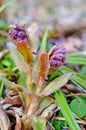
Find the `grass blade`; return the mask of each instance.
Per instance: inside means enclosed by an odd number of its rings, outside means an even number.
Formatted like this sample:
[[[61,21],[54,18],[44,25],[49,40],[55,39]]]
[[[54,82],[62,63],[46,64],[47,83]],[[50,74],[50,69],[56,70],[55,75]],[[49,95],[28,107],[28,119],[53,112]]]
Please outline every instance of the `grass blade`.
[[[0,75],[0,79],[3,83],[4,84],[10,89],[12,85],[11,81],[10,81],[4,77],[5,76]]]
[[[86,90],[86,79],[83,78],[83,75],[81,75],[66,67],[63,67],[59,70],[63,73],[74,72],[76,74],[74,75],[73,75],[70,77],[71,81],[75,81],[72,83],[76,82],[75,83],[79,84],[82,88]]]
[[[86,51],[79,51],[81,52],[77,52],[68,54],[68,57],[75,57],[78,56],[76,57],[82,56],[86,56]]]
[[[67,57],[66,62],[66,63],[71,64],[75,64],[86,65],[86,58],[82,58],[72,57]]]
[[[4,89],[4,85],[2,81],[0,88],[0,99],[2,97]]]
[[[40,49],[46,51],[46,47],[48,34],[48,30],[46,30],[44,35],[42,39],[41,46],[40,48],[42,48]]]
[[[71,130],[81,130],[79,126],[74,118],[70,109],[65,98],[63,94],[59,89],[57,92],[55,92],[54,96],[63,114],[63,115],[65,118]]]
[[[5,3],[5,4],[0,7],[0,13],[4,10],[10,5],[17,0],[9,0],[9,1]]]

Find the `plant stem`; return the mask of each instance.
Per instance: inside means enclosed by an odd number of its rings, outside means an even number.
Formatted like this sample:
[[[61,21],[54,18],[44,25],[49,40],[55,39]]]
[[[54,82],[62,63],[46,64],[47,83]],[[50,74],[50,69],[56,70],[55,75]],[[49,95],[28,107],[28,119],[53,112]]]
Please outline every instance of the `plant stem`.
[[[31,66],[29,65],[28,64],[27,76],[27,86],[30,91],[32,91],[32,75],[30,74],[32,74],[31,70]]]
[[[60,91],[62,90],[57,90],[59,91],[55,92],[54,96],[56,100],[56,101],[58,104],[63,114],[63,115],[65,118],[71,130],[81,130],[79,126],[74,118],[70,109],[64,96],[62,92]]]
[[[3,82],[2,81],[0,88],[0,99],[2,97],[4,88]]]

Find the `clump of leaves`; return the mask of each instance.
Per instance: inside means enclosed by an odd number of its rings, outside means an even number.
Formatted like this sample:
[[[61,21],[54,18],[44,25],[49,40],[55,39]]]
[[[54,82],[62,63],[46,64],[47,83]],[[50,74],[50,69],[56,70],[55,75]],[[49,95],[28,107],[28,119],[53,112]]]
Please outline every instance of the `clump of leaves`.
[[[48,75],[60,69],[64,63],[66,59],[66,50],[64,47],[56,45],[48,52],[47,52],[40,50],[36,52],[33,52],[33,45],[31,45],[30,41],[26,32],[25,28],[17,25],[11,25],[12,30],[8,32],[11,38],[12,42],[6,44],[9,49],[10,55],[13,60],[14,61],[17,68],[19,70],[25,74],[26,78],[26,84],[27,88],[25,88],[25,87],[10,81],[5,78],[3,74],[0,74],[0,78],[5,85],[7,89],[6,93],[5,98],[0,101],[1,105],[0,106],[0,113],[3,113],[3,118],[0,118],[0,126],[1,130],[20,130],[18,129],[25,130],[45,130],[49,128],[49,126],[47,122],[52,116],[57,106],[56,102],[55,101],[50,95],[55,92],[60,88],[64,86],[68,81],[71,75],[71,73],[67,73],[55,78],[55,79],[48,83],[47,81],[48,79]],[[72,122],[68,122],[71,128],[74,128],[72,127],[74,124],[75,130],[79,130],[79,127],[75,121],[73,117],[71,117],[71,113],[69,110],[68,106],[63,109],[67,108],[68,114],[69,115],[71,119],[73,124],[71,126],[70,123]],[[55,93],[56,100],[57,98],[61,97],[60,98],[60,102],[62,98],[63,102],[64,100],[63,96],[62,94],[58,92],[56,95]],[[63,103],[66,104],[66,101]],[[57,97],[57,95],[58,94],[59,97]]]
[[[75,100],[74,98],[70,104],[71,109],[79,118],[83,118],[86,114],[86,105],[85,100],[81,99],[83,98],[78,97],[77,96]],[[83,110],[83,108],[84,108],[84,109]]]

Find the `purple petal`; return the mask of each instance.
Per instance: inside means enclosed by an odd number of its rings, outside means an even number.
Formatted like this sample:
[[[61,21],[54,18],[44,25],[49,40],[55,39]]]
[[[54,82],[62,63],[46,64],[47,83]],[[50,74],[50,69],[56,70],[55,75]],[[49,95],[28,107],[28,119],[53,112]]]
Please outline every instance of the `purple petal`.
[[[20,31],[18,34],[18,37],[25,38],[26,34],[24,31]]]

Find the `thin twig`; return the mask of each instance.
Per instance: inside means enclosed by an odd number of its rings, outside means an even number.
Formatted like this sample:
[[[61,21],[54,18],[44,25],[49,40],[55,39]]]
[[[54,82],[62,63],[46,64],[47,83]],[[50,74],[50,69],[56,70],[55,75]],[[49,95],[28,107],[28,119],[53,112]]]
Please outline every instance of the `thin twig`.
[[[86,96],[86,93],[77,93],[75,94],[70,94],[66,95],[66,97],[77,96]]]
[[[77,120],[76,119],[77,123],[86,125],[86,122],[80,119],[81,120]],[[59,120],[63,120],[64,122],[65,118],[61,117],[56,117],[53,119]]]
[[[47,122],[52,129],[52,130],[56,130],[55,129],[49,121],[47,121]]]

